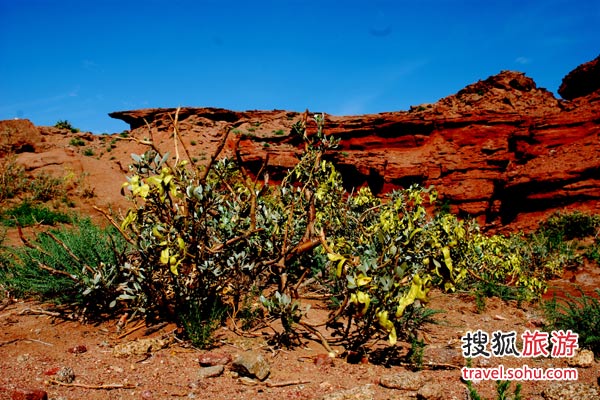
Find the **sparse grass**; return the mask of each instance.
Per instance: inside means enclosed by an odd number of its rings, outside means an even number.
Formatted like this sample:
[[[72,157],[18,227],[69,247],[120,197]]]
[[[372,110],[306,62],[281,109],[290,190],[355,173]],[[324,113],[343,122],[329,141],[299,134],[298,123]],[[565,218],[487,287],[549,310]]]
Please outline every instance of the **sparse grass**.
[[[600,263],[600,236],[599,236],[597,237],[596,237],[593,244],[588,247],[585,251],[585,255],[589,260],[594,261],[597,263]]]
[[[412,366],[415,370],[421,370],[423,367],[423,355],[426,344],[425,344],[424,340],[420,339],[413,338],[411,341],[411,347],[407,355],[407,360]]]
[[[54,211],[44,206],[32,204],[30,201],[25,201],[20,204],[8,209],[1,214],[1,221],[5,226],[12,227],[18,225],[22,227],[36,225],[36,224],[49,225],[55,225],[58,223],[70,223],[72,218],[66,214],[58,211]]]
[[[563,213],[559,212],[552,215],[545,221],[541,223],[538,232],[543,233],[548,240],[549,247],[552,249],[560,249],[564,242],[570,240],[583,238],[596,235],[600,226],[600,215],[596,215],[588,214],[577,211],[572,213]]]
[[[85,142],[80,138],[72,138],[69,143],[70,145],[75,146],[84,146],[85,144]]]
[[[571,330],[579,335],[579,347],[592,350],[596,356],[600,356],[600,289],[595,290],[596,296],[585,295],[580,288],[580,296],[575,297],[567,293],[567,300],[559,300],[555,297],[543,305],[546,318],[548,322],[547,327],[548,330]]]
[[[58,120],[54,126],[54,127],[60,129],[64,129],[68,130],[73,133],[78,133],[80,130],[78,128],[74,128],[68,120]]]
[[[28,184],[24,169],[21,165],[17,164],[15,156],[9,156],[4,158],[0,159],[0,204],[4,201],[15,197],[27,190]]]
[[[214,333],[222,324],[228,308],[217,300],[214,300],[211,305],[200,304],[196,301],[189,301],[188,306],[185,310],[179,312],[178,316],[181,320],[182,325],[189,340],[196,346],[200,348],[208,348],[212,346],[214,342]]]
[[[498,380],[496,382],[496,391],[497,395],[496,400],[522,400],[521,394],[522,386],[519,382],[516,385],[511,397],[509,390],[512,382],[508,380],[504,381]],[[471,381],[468,379],[465,383],[467,387],[468,393],[467,400],[484,400],[479,394]],[[472,364],[471,358],[467,359],[466,367],[471,368]]]
[[[46,202],[58,198],[66,198],[67,192],[64,184],[64,180],[47,174],[42,173],[34,177],[29,183],[28,191],[31,195],[32,200],[35,201]]]
[[[12,199],[19,198],[34,202],[46,202],[61,199],[66,202],[67,196],[67,189],[65,184],[69,177],[59,178],[45,173],[41,173],[32,177],[27,176],[23,167],[16,163],[16,158],[13,156],[8,156],[0,160],[0,204]]]
[[[285,131],[282,129],[277,129],[279,130],[274,130],[273,132],[275,135],[280,136],[285,135]]]
[[[236,317],[241,323],[241,329],[245,331],[254,328],[262,322],[264,317],[264,309],[259,306],[260,298],[259,290],[256,286],[252,286],[249,292],[244,297],[239,307]]]
[[[112,229],[103,229],[96,226],[88,219],[75,220],[75,227],[66,227],[42,233],[30,241],[31,247],[20,247],[0,248],[0,284],[13,295],[22,298],[31,296],[45,300],[79,306],[88,311],[93,316],[98,317],[101,311],[105,311],[116,305],[115,300],[122,290],[124,284],[118,279],[120,272],[118,267],[123,263],[126,246],[122,237]]]
[[[531,293],[524,287],[503,285],[491,281],[479,281],[475,287],[475,302],[478,313],[483,313],[486,308],[486,299],[492,297],[497,297],[505,301],[516,300],[518,308],[523,301],[531,297]]]

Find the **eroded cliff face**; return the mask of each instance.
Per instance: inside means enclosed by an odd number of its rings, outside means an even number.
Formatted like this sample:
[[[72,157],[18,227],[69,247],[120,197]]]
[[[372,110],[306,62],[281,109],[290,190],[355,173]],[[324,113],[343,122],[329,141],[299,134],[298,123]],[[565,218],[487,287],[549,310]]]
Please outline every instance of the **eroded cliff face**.
[[[504,71],[499,74],[468,86],[454,95],[442,99],[435,103],[413,107],[408,111],[341,117],[326,115],[326,131],[342,139],[339,148],[329,156],[343,175],[347,189],[368,185],[377,195],[416,183],[427,186],[434,185],[452,211],[477,218],[479,222],[489,227],[509,225],[525,229],[537,223],[537,219],[555,210],[575,208],[600,213],[600,90],[568,100],[558,100],[547,90],[537,87],[533,80],[518,72]],[[275,178],[294,165],[303,143],[291,133],[293,124],[302,118],[300,113],[274,110],[238,112],[211,108],[181,108],[178,117],[178,129],[192,156],[200,162],[211,154],[225,131],[231,130],[227,146],[229,153],[238,145],[242,160],[250,170],[257,170],[268,155],[270,174]],[[133,137],[140,138],[152,136],[155,141],[174,152],[172,140],[174,109],[147,109],[143,110],[116,112],[109,115],[131,123]],[[581,86],[586,74],[579,74],[577,86]],[[309,132],[316,128],[309,124]]]

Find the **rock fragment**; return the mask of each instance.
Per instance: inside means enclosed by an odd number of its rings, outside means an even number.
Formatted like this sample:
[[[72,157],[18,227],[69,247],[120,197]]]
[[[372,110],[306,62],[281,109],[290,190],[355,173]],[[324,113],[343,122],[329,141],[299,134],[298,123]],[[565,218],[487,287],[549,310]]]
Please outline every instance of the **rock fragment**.
[[[262,354],[252,351],[248,351],[238,356],[233,362],[232,369],[240,374],[261,380],[262,381],[266,379],[270,372],[270,366]]]

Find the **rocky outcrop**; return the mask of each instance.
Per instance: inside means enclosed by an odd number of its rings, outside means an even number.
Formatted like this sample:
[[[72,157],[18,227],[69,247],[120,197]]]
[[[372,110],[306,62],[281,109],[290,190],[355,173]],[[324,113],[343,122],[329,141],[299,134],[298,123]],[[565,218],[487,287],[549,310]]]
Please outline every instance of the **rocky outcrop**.
[[[41,135],[37,127],[30,121],[26,119],[15,119],[13,120],[4,120],[0,121],[0,156],[10,152],[13,153],[34,152],[39,146],[42,141]]]
[[[503,71],[496,75],[468,86],[454,95],[442,99],[435,103],[416,106],[407,111],[355,116],[326,116],[326,131],[341,139],[339,148],[329,156],[341,172],[348,190],[366,185],[379,195],[416,183],[427,186],[434,185],[440,193],[441,201],[448,204],[454,212],[475,217],[483,224],[489,227],[511,224],[526,228],[537,223],[537,217],[558,209],[573,207],[600,212],[600,95],[596,92],[571,102],[557,99],[549,91],[537,87],[532,79],[519,72]],[[303,144],[292,133],[292,125],[301,118],[299,113],[280,111],[251,111],[241,112],[204,108],[182,108],[178,116],[178,132],[199,163],[209,156],[225,131],[232,130],[227,147],[230,151],[237,146],[242,159],[249,169],[256,171],[268,156],[271,176],[275,178],[296,163]],[[112,117],[123,119],[131,124],[133,137],[146,137],[150,135],[169,150],[175,109],[151,109],[111,113]],[[309,125],[309,133],[316,127]]]
[[[564,77],[558,91],[563,99],[572,100],[576,98],[588,95],[596,91],[600,90],[600,55],[595,59],[581,65]]]

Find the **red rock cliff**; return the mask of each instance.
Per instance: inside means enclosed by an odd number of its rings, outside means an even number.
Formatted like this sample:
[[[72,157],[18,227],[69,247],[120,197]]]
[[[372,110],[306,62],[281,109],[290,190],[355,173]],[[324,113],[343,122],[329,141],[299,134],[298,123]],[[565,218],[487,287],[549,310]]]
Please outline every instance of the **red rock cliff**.
[[[558,100],[547,90],[537,87],[533,80],[518,72],[505,71],[468,86],[454,95],[442,99],[435,103],[413,107],[408,111],[342,117],[326,116],[326,132],[342,139],[339,149],[330,156],[342,173],[347,189],[367,185],[378,194],[415,183],[436,186],[443,202],[447,202],[454,212],[475,217],[488,227],[511,224],[515,227],[527,228],[537,223],[536,218],[557,209],[571,207],[600,213],[600,90],[588,91],[569,100]],[[189,148],[202,160],[214,149],[225,129],[230,128],[243,137],[239,144],[244,162],[251,168],[257,168],[268,153],[270,170],[274,175],[294,165],[302,145],[291,134],[291,127],[300,117],[299,113],[282,111],[249,111],[243,112],[206,108],[182,108],[179,114],[179,129]],[[131,124],[133,136],[148,137],[147,121],[154,136],[168,146],[175,109],[147,109],[110,113],[112,117],[121,119]],[[571,80],[571,86],[585,87],[585,71]],[[231,148],[236,135],[231,135]]]

